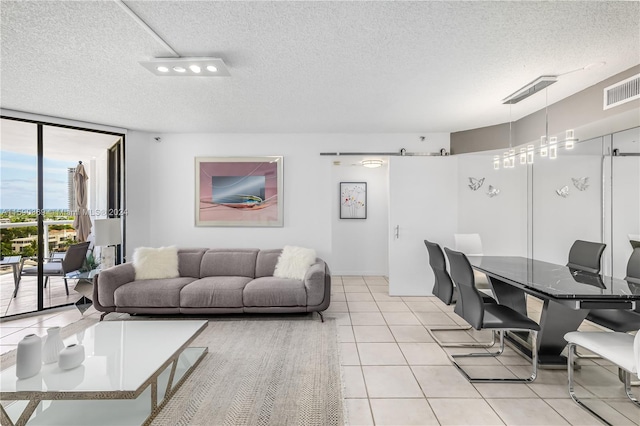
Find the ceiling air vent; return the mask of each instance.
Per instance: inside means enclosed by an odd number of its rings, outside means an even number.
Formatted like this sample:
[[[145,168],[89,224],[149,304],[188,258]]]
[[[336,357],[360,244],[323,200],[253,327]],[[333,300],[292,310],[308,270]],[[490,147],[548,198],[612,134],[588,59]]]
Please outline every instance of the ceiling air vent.
[[[629,78],[619,82],[604,89],[603,104],[603,110],[606,110],[636,99],[640,99],[640,74],[638,74]]]

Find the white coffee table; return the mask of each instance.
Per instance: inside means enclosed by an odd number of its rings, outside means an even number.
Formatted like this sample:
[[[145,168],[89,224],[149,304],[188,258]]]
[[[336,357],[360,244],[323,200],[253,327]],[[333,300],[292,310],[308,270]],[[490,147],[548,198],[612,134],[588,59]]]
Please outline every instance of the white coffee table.
[[[82,365],[72,370],[62,371],[56,363],[44,365],[40,373],[28,379],[17,380],[14,365],[0,372],[1,423],[9,425],[66,425],[81,424],[138,425],[150,422],[207,353],[207,347],[194,348],[188,346],[207,326],[207,321],[173,320],[141,321],[106,321],[95,325],[65,340],[66,345],[82,342],[85,347],[86,358]],[[10,400],[17,401],[7,405]]]

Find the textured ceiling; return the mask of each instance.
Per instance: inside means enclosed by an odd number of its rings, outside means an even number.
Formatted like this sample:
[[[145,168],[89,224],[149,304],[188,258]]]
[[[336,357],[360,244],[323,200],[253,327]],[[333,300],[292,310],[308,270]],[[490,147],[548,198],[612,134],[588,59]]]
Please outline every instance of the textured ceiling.
[[[542,74],[563,74],[595,62],[607,62],[604,67],[567,74],[547,90],[550,104],[640,63],[640,2],[480,2],[443,1],[425,2],[293,2],[126,1],[127,5],[182,56],[215,56],[225,59],[231,78],[171,78],[154,76],[137,62],[170,54],[113,1],[1,1],[1,107],[11,109],[153,132],[451,132],[490,125],[516,119],[544,107],[545,94],[536,95],[513,106],[512,112],[500,100]]]

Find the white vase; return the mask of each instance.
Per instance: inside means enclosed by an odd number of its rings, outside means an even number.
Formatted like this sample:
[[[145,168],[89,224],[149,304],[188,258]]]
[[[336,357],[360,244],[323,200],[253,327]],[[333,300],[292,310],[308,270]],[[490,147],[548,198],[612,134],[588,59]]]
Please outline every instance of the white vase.
[[[69,370],[77,367],[81,365],[85,358],[85,353],[84,346],[80,344],[73,344],[68,346],[61,351],[59,355],[59,359],[58,363],[60,368],[64,370]]]
[[[38,336],[34,334],[27,334],[18,344],[16,358],[16,375],[18,379],[25,379],[34,376],[40,371],[42,364],[42,339]]]
[[[60,352],[65,348],[65,346],[60,335],[60,327],[52,327],[47,329],[47,336],[45,340],[44,344],[42,348],[42,362],[45,364],[53,363],[58,361]]]

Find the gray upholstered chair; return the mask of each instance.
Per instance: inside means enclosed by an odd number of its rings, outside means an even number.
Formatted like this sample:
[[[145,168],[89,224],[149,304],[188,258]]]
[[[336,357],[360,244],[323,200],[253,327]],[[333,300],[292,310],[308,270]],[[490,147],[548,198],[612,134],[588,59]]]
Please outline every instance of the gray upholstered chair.
[[[462,252],[467,256],[484,256],[481,236],[477,233],[464,234],[454,233],[455,250]],[[478,289],[485,293],[491,293],[492,289],[490,285],[488,277],[482,272],[474,270],[475,282]]]
[[[85,261],[87,252],[89,247],[89,241],[70,245],[62,259],[53,257],[48,261],[43,264],[43,274],[45,278],[44,286],[46,287],[49,277],[62,277],[65,285],[66,294],[69,295],[67,279],[67,274],[81,269]],[[25,268],[23,263],[20,273],[20,277],[25,276],[37,276],[38,272],[38,266]],[[19,288],[16,286],[14,297]]]
[[[447,306],[457,302],[457,290],[452,281],[447,269],[445,256],[440,246],[436,243],[424,240],[429,256],[429,263],[435,278],[432,294],[442,301]],[[469,330],[471,326],[461,326],[455,327],[443,326],[441,327],[438,326],[434,327],[427,327],[427,330],[434,340],[442,347],[492,347],[495,343],[495,333],[492,333],[492,341],[485,343],[463,343],[443,342],[436,336],[435,331],[460,331]],[[496,303],[495,299],[487,295],[482,294],[483,303]]]
[[[458,314],[474,328],[478,330],[486,329],[498,331],[500,344],[499,352],[491,353],[449,354],[455,367],[471,382],[533,382],[537,375],[537,336],[540,326],[533,320],[506,306],[498,304],[484,304],[482,295],[475,286],[473,270],[466,256],[462,253],[445,248],[446,254],[449,260],[452,278],[458,288],[459,296],[454,312]],[[527,378],[473,378],[456,362],[456,358],[467,357],[475,357],[498,356],[504,352],[504,332],[508,331],[523,331],[530,332],[532,339],[531,347],[532,359],[532,375]]]
[[[576,240],[570,249],[567,266],[570,268],[593,273],[600,273],[601,265],[601,258],[606,245],[606,244],[580,240]]]
[[[640,329],[640,306],[636,306],[635,310],[605,309],[595,309],[590,311],[586,319],[604,327],[619,332],[628,332]],[[631,285],[635,285],[640,286],[640,248],[635,248],[632,253],[628,261],[625,280]]]
[[[631,375],[637,375],[640,379],[640,329],[635,337],[631,334],[615,332],[584,332],[576,331],[568,333],[564,336],[568,343],[568,388],[571,398],[582,407],[606,424],[610,424],[607,420],[583,403],[576,395],[574,389],[574,365],[576,357],[576,347],[582,347],[607,360],[618,366],[621,371],[626,393],[629,399],[640,408],[640,402],[631,392]]]

